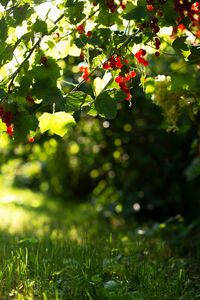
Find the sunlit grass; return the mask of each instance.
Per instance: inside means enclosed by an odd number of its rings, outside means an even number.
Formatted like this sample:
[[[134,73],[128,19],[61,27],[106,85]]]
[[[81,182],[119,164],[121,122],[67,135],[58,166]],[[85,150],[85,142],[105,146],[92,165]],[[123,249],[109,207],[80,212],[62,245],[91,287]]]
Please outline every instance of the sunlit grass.
[[[109,222],[99,216],[95,207],[88,203],[79,204],[73,203],[64,204],[44,196],[40,193],[35,193],[28,189],[21,189],[6,187],[5,183],[1,182],[0,209],[0,299],[79,299],[97,299],[102,300],[111,299],[115,300],[122,299],[134,300],[159,299],[183,299],[187,300],[198,299],[200,292],[198,284],[198,268],[195,264],[195,257],[181,257],[175,254],[166,241],[158,237],[146,237],[139,232],[145,233],[142,229],[136,231],[135,223],[131,222],[128,226],[122,219],[115,217],[110,218]]]

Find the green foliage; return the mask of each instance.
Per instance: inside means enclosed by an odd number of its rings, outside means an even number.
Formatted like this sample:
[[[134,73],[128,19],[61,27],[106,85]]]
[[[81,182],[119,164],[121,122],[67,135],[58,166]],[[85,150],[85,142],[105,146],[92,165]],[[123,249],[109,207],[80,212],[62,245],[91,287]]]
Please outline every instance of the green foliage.
[[[118,101],[123,100],[125,99],[126,95],[126,94],[122,92],[115,89],[110,89],[103,92],[98,95],[95,101],[95,107],[100,116],[102,116],[109,119],[113,119],[116,117],[117,113],[117,105]]]
[[[148,87],[147,98],[151,97],[155,104],[161,106],[171,129],[178,128],[177,123],[185,110],[194,121],[199,110],[198,102],[199,96],[197,85],[199,54],[199,47],[198,26],[192,22],[186,11],[181,15],[176,11],[173,0],[169,3],[161,1],[151,7],[146,1],[142,0],[126,3],[117,3],[115,7],[109,7],[110,4],[103,0],[94,3],[87,0],[82,1],[72,0],[59,4],[53,2],[49,5],[50,9],[42,17],[39,11],[45,9],[45,1],[39,0],[34,2],[28,1],[20,3],[1,1],[0,26],[0,74],[1,90],[0,94],[3,107],[12,102],[15,106],[12,122],[17,118],[17,114],[22,111],[32,115],[37,119],[43,112],[49,114],[55,104],[56,111],[70,113],[78,120],[83,112],[82,116],[99,114],[103,118],[113,119],[117,117],[118,102],[134,100],[134,90],[141,84],[145,92],[147,90],[145,82],[154,82],[154,88]],[[158,100],[156,79],[158,75],[169,76],[173,81],[170,91],[166,93],[159,86],[159,94],[165,95],[162,101]],[[188,83],[187,88],[180,87],[180,74],[182,78],[189,68],[193,78],[193,84]],[[114,81],[119,74],[124,79],[132,71],[137,71],[137,76],[141,80],[127,79],[125,84]],[[89,80],[86,85],[85,75],[78,74],[76,65],[80,66],[80,61],[84,59],[84,68],[87,64]],[[13,122],[14,130],[13,140],[22,140],[29,129],[23,130],[20,138],[20,131]],[[188,29],[178,29],[176,35],[165,34],[166,28],[177,27],[180,23]],[[135,55],[139,48],[144,48],[148,55],[145,54],[146,66]],[[67,78],[65,59],[69,60],[71,78]],[[176,88],[181,101],[175,104],[173,98],[177,99]],[[39,127],[34,129],[36,137],[41,134]],[[154,57],[154,51],[161,49],[159,57]],[[119,90],[112,93],[105,90],[114,88]],[[58,13],[58,18],[54,20],[54,8]],[[194,37],[193,42],[188,32],[191,31]],[[156,37],[162,45],[155,45]],[[67,85],[63,83],[71,82],[71,88]],[[104,68],[104,63],[108,63],[108,68]],[[106,79],[110,73],[110,78],[106,83]],[[192,98],[196,101],[186,101]],[[101,81],[102,87],[97,86]],[[193,9],[195,19],[196,14]],[[110,62],[114,59],[115,63]]]
[[[4,17],[2,17],[0,21],[0,41],[3,42],[7,39],[8,33],[8,27],[6,21]]]
[[[43,115],[39,117],[39,126],[41,130],[42,134],[43,133],[48,130],[50,130],[52,134],[56,134],[62,136],[63,136],[66,134],[67,130],[67,128],[72,126],[75,125],[75,121],[73,117],[69,114],[64,112],[59,112],[52,114],[47,113],[41,114]]]

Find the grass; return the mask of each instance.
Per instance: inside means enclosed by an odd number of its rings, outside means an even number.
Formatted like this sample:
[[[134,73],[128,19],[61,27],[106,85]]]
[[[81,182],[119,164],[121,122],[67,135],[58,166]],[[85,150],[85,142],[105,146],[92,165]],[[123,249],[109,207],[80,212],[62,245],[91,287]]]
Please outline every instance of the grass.
[[[196,252],[181,253],[181,244],[176,247],[172,247],[158,234],[144,235],[144,229],[136,230],[136,223],[125,224],[123,219],[112,217],[109,222],[99,216],[93,207],[89,203],[81,204],[70,203],[65,206],[45,198],[41,194],[33,193],[29,190],[23,190],[7,188],[2,185],[0,199],[0,299],[57,299],[87,299],[102,300],[110,299],[145,300],[174,299],[187,300],[200,299],[199,264],[200,255]]]

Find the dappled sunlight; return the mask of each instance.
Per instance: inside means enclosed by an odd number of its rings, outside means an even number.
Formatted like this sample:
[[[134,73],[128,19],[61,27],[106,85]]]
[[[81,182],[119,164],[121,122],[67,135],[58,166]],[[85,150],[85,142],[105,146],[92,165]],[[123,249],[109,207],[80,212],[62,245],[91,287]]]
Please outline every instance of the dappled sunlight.
[[[86,236],[95,236],[97,232],[102,230],[99,225],[98,215],[98,208],[97,211],[94,205],[93,207],[88,203],[78,204],[70,203],[64,204],[57,199],[57,202],[51,198],[45,197],[40,193],[33,192],[29,189],[22,189],[10,187],[6,187],[1,181],[0,210],[0,231],[6,231],[10,234],[15,234],[20,236],[24,236],[41,238],[50,237],[51,240],[67,240],[76,241],[80,245]],[[124,223],[116,218],[112,218],[110,224],[114,229],[120,226]],[[106,229],[106,223],[102,224]],[[97,219],[93,218],[96,215]],[[91,221],[91,214],[93,219]]]

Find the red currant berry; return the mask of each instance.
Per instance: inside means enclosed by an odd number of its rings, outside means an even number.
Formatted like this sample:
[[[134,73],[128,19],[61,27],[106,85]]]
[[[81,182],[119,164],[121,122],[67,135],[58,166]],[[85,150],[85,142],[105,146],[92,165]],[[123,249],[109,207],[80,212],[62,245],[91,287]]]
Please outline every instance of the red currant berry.
[[[151,5],[148,6],[148,11],[151,12],[153,11],[153,6]]]
[[[33,143],[34,142],[34,138],[32,136],[30,139],[29,137],[29,142]]]
[[[87,34],[88,38],[89,37],[92,35],[92,31],[88,31]]]
[[[45,65],[47,61],[47,57],[43,56],[41,60],[41,62],[44,66]]]
[[[103,67],[105,70],[109,69],[110,66],[109,65],[106,61],[103,65]]]
[[[131,70],[130,75],[132,78],[136,77],[136,72],[132,71]]]

